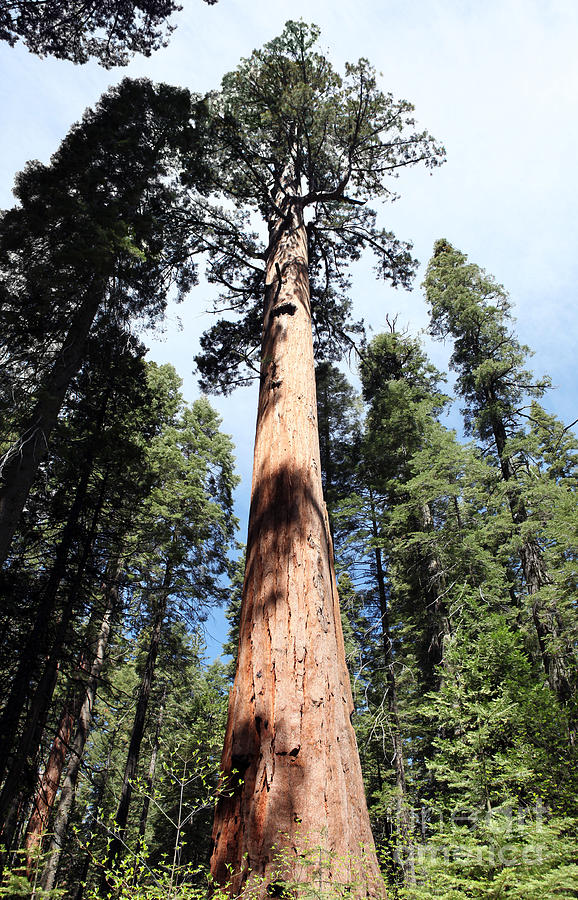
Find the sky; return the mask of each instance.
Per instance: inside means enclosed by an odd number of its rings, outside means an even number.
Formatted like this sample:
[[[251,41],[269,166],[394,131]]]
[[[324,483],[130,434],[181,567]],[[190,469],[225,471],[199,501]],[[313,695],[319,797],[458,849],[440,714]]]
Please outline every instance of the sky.
[[[303,19],[321,27],[320,46],[337,69],[364,56],[377,68],[382,89],[414,103],[417,122],[446,146],[446,165],[430,173],[423,169],[403,170],[394,186],[401,196],[394,204],[380,208],[380,223],[413,245],[421,266],[412,291],[395,290],[374,278],[370,259],[355,266],[352,294],[355,315],[376,332],[384,328],[386,315],[398,315],[398,325],[417,335],[427,327],[427,311],[420,285],[435,241],[443,236],[507,288],[514,305],[519,337],[536,352],[531,365],[538,374],[548,373],[556,387],[544,404],[568,423],[578,418],[576,365],[578,256],[578,181],[575,172],[578,149],[578,7],[576,0],[288,0],[221,0],[211,7],[199,0],[181,0],[184,9],[174,17],[175,31],[168,46],[147,58],[136,56],[127,67],[107,70],[92,62],[82,66],[33,56],[22,46],[0,45],[0,208],[11,207],[13,177],[31,158],[47,162],[72,123],[111,85],[128,75],[185,86],[198,93],[217,88],[223,75],[256,48],[280,33],[287,19]],[[169,309],[164,335],[145,335],[151,359],[174,364],[184,383],[185,396],[191,401],[199,393],[192,370],[199,336],[213,322],[208,310],[211,293],[201,281],[182,306]],[[233,435],[241,481],[237,505],[244,540],[250,485],[256,404],[255,391],[250,389],[213,401],[223,417],[223,429]],[[448,348],[422,337],[436,366],[447,370]],[[215,653],[223,626],[219,617],[209,625],[209,650]]]

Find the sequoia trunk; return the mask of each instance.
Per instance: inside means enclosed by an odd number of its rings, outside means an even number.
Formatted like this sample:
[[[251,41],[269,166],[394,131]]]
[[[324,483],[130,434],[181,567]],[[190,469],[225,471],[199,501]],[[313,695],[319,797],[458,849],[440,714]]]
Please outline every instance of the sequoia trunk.
[[[346,663],[328,520],[322,494],[308,274],[307,236],[295,178],[287,178],[276,204],[285,214],[270,222],[260,386],[251,503],[236,678],[231,694],[222,764],[225,788],[216,807],[212,874],[236,896],[250,888],[252,897],[270,896],[281,890],[280,881],[322,885],[351,883],[351,897],[384,897],[385,891],[378,869],[366,805],[362,776],[351,718],[353,705]]]

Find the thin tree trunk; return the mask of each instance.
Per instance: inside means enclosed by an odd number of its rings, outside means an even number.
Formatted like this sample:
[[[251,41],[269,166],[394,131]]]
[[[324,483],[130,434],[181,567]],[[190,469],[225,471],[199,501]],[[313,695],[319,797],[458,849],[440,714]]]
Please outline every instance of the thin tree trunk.
[[[3,483],[0,487],[0,568],[4,563],[9,553],[12,540],[40,464],[47,452],[50,437],[57,420],[63,401],[71,381],[80,368],[87,338],[102,298],[102,290],[93,285],[77,310],[66,338],[46,382],[42,387],[28,423],[17,443],[8,450],[0,462],[0,471]]]
[[[54,563],[43,591],[33,627],[19,656],[18,665],[0,721],[0,779],[4,776],[20,718],[28,697],[31,674],[38,670],[40,660],[48,647],[49,625],[54,615],[58,591],[66,572],[71,548],[78,531],[79,519],[85,505],[88,487],[94,466],[94,438],[98,436],[103,426],[110,397],[111,389],[110,384],[102,396],[87,453],[84,459],[73,501],[70,507],[55,555]],[[103,498],[101,489],[100,504]]]
[[[167,688],[165,684],[159,708],[157,719],[154,739],[149,766],[145,782],[145,794],[139,824],[139,837],[142,841],[145,835],[151,797],[154,785],[156,769],[157,759],[160,746],[160,737],[164,716]]]
[[[428,679],[438,692],[443,684],[443,674],[446,646],[451,634],[451,625],[443,594],[446,585],[445,574],[439,557],[434,550],[428,550],[420,559],[427,620],[429,628],[427,655],[429,675]],[[434,527],[430,503],[423,503],[421,507],[421,527],[425,533],[432,532]]]
[[[172,575],[172,568],[169,561],[166,566],[162,585],[153,624],[146,661],[140,685],[136,710],[131,735],[117,812],[115,817],[116,833],[110,845],[107,860],[107,868],[112,867],[121,855],[125,838],[134,780],[137,770],[149,703],[164,620],[166,613],[169,587]]]
[[[32,814],[28,823],[24,844],[27,854],[27,871],[31,869],[33,855],[40,849],[43,834],[46,829],[59,787],[67,756],[89,688],[94,666],[89,670],[89,658],[90,650],[84,650],[79,660],[72,690],[64,706],[60,721],[34,801]],[[93,611],[87,630],[87,639],[91,647],[95,644],[95,654],[94,659],[98,660],[104,632],[108,641],[109,619],[118,597],[118,580],[120,572],[119,563],[115,560],[109,567],[104,584],[104,615],[101,609]],[[98,626],[98,615],[102,617]]]
[[[32,765],[32,759],[36,754],[40,744],[57,680],[62,651],[70,628],[70,624],[79,599],[83,579],[96,535],[99,518],[103,508],[106,491],[107,476],[105,473],[88,533],[85,538],[82,555],[78,565],[74,581],[70,588],[67,600],[61,612],[55,635],[49,656],[31,702],[27,720],[10,768],[6,777],[0,796],[0,822],[4,823],[3,838],[6,841],[10,839],[6,825],[6,816],[14,798],[22,788],[22,777]]]
[[[55,737],[34,799],[32,815],[29,820],[24,842],[24,846],[27,856],[27,872],[29,879],[33,868],[36,854],[40,851],[43,835],[47,827],[49,818],[59,786],[74,727],[79,710],[74,708],[77,698],[66,703],[61,716],[58,729]]]
[[[214,820],[212,870],[218,884],[229,884],[232,870],[231,896],[253,888],[252,898],[270,896],[281,876],[302,883],[354,882],[351,897],[384,897],[367,811],[359,757],[351,721],[353,702],[346,664],[328,520],[322,493],[309,292],[307,238],[294,175],[287,173],[277,203],[286,215],[270,223],[259,401],[246,565],[236,677],[231,694],[222,763],[225,789],[218,802]],[[318,862],[302,858],[308,847]],[[279,848],[284,848],[283,860],[278,858]]]
[[[396,780],[397,798],[397,825],[402,846],[400,862],[406,884],[415,884],[415,854],[411,810],[408,804],[403,743],[399,717],[397,694],[397,685],[394,664],[393,646],[381,548],[375,542],[374,550],[380,610],[383,647],[386,674],[388,711],[392,728],[392,740],[394,755],[393,761]],[[373,541],[378,539],[378,528],[372,500],[371,505]]]
[[[47,663],[31,703],[31,709],[12,764],[5,779],[0,796],[0,821],[2,825],[2,841],[7,851],[13,843],[14,832],[18,828],[20,820],[13,817],[15,805],[21,797],[24,802],[31,797],[33,790],[30,774],[35,762],[31,756],[38,747],[45,724],[48,710],[58,677],[58,660],[52,659]]]
[[[82,706],[78,718],[78,724],[71,748],[70,757],[53,826],[53,835],[49,849],[49,855],[42,877],[42,887],[48,891],[54,887],[61,851],[64,843],[82,761],[84,750],[91,726],[93,710],[110,634],[112,616],[118,600],[118,589],[120,566],[116,563],[110,583],[107,590],[106,605],[98,636],[93,660]]]
[[[19,655],[19,663],[0,720],[0,779],[4,776],[22,713],[28,699],[31,675],[38,670],[40,660],[49,645],[50,625],[54,615],[58,589],[66,571],[70,550],[78,529],[78,521],[84,506],[93,460],[89,453],[78,484],[56,552],[53,566],[42,594],[40,603],[33,626]]]

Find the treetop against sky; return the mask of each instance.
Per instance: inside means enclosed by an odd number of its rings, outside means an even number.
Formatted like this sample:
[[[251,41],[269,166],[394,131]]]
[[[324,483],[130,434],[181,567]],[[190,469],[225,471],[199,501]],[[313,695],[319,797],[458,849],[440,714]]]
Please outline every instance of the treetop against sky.
[[[353,274],[354,315],[380,331],[388,314],[400,313],[399,323],[415,332],[427,325],[426,307],[418,287],[435,241],[444,236],[504,283],[513,301],[520,339],[537,351],[531,367],[539,374],[548,371],[557,390],[546,399],[548,406],[568,421],[574,421],[576,308],[572,301],[578,276],[575,248],[578,242],[576,181],[567,176],[574,158],[578,127],[574,113],[578,91],[578,62],[574,50],[578,36],[578,8],[569,0],[519,3],[514,0],[490,0],[486,5],[420,0],[412,4],[382,4],[374,0],[336,4],[327,0],[281,0],[273,7],[264,1],[221,0],[217,5],[189,2],[171,20],[177,26],[167,46],[147,57],[137,56],[124,68],[103,69],[94,61],[78,67],[71,62],[33,56],[23,45],[0,45],[0,101],[5,138],[0,148],[0,206],[11,206],[14,174],[31,158],[47,162],[68,129],[109,85],[126,76],[147,76],[202,92],[217,89],[224,74],[281,31],[287,18],[313,21],[321,28],[321,46],[336,67],[365,56],[376,66],[382,88],[415,104],[417,123],[426,126],[447,147],[447,165],[431,175],[424,170],[405,171],[397,184],[402,198],[380,216],[383,225],[414,245],[413,252],[422,265],[411,294],[375,281],[371,260],[355,264]],[[201,282],[188,303],[171,311],[164,336],[146,338],[155,359],[175,362],[190,398],[198,393],[192,363],[199,335],[211,325],[211,289]],[[216,403],[234,437],[245,489],[249,487],[255,402],[250,389]],[[441,369],[447,368],[447,348],[434,344],[431,356]]]

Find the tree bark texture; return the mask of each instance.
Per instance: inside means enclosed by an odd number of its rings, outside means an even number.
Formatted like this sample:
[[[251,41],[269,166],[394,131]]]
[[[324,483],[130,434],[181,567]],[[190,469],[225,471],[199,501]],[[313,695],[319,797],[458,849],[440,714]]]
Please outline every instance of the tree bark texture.
[[[116,833],[110,844],[108,855],[108,867],[112,866],[122,853],[125,838],[134,780],[136,775],[145,728],[147,714],[153,682],[163,626],[167,608],[169,586],[172,578],[172,563],[167,562],[162,586],[155,613],[146,661],[140,685],[137,703],[118,806],[115,818]]]
[[[76,697],[67,702],[62,712],[58,728],[39,784],[35,795],[32,814],[29,820],[24,841],[24,846],[27,856],[27,871],[29,878],[33,868],[36,854],[40,849],[43,835],[47,827],[49,818],[59,786],[78,711],[74,709]]]
[[[280,879],[307,884],[352,883],[351,897],[384,897],[385,889],[378,869],[366,805],[360,763],[351,719],[353,704],[346,664],[328,518],[322,494],[309,292],[307,238],[299,201],[285,202],[285,217],[271,222],[267,268],[260,386],[251,502],[236,678],[231,693],[222,763],[224,789],[217,805],[214,822],[212,872],[219,884],[229,884],[232,897],[252,890],[251,897],[272,896]]]
[[[107,602],[96,644],[95,655],[92,664],[83,702],[79,713],[76,731],[70,750],[70,757],[53,826],[53,835],[50,847],[50,853],[42,877],[43,890],[50,891],[54,886],[60,857],[66,834],[84,751],[92,720],[92,713],[110,635],[112,614],[118,595],[118,569],[107,593]]]

